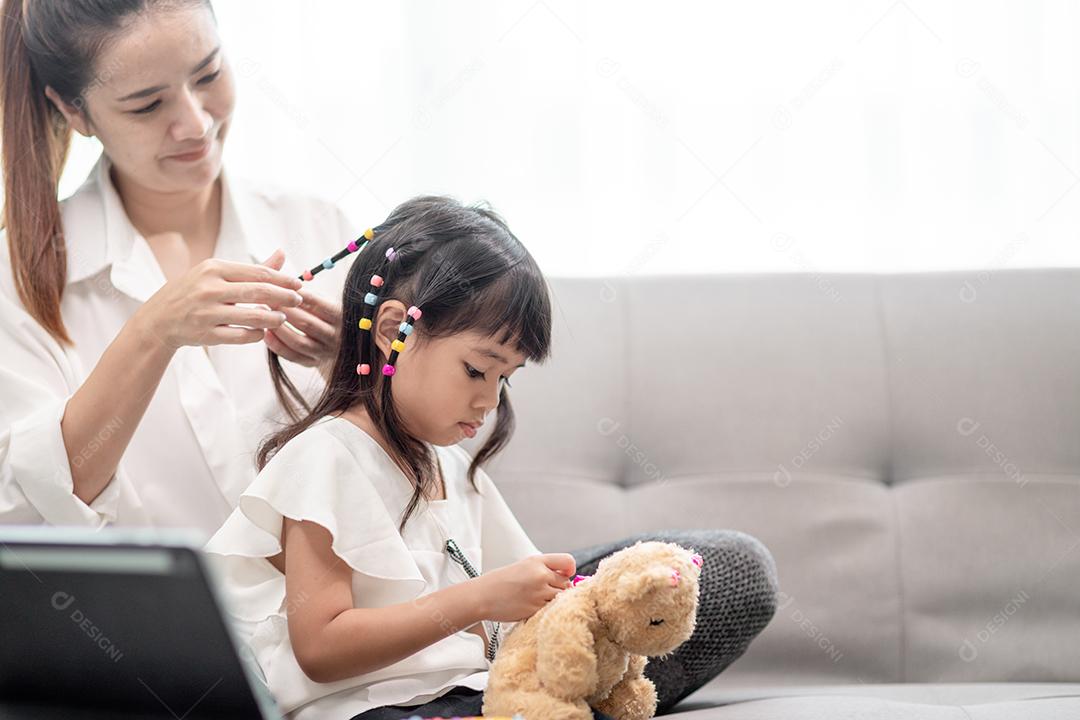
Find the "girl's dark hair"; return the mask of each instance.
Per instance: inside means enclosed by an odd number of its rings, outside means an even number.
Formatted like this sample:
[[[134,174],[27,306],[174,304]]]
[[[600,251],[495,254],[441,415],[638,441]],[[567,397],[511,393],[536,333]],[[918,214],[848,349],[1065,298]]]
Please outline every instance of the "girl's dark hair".
[[[71,344],[61,316],[60,304],[66,280],[67,255],[58,200],[58,185],[71,141],[71,129],[63,115],[44,94],[46,86],[52,87],[65,102],[85,113],[84,96],[88,89],[105,82],[116,69],[98,67],[100,53],[130,19],[152,8],[200,3],[210,7],[206,0],[4,0],[0,22],[0,113],[0,144],[2,148],[4,192],[4,220],[16,291],[30,315],[60,342]]]
[[[423,497],[436,488],[435,459],[427,445],[409,433],[393,404],[392,379],[381,373],[385,359],[372,337],[379,324],[366,333],[359,330],[364,298],[374,273],[384,278],[372,316],[376,319],[381,304],[390,298],[422,309],[422,317],[407,342],[407,352],[430,340],[470,331],[514,347],[529,360],[540,363],[550,355],[551,308],[547,285],[535,260],[496,213],[485,206],[465,206],[450,198],[427,196],[413,198],[394,209],[383,225],[376,226],[373,240],[356,256],[346,280],[342,301],[342,322],[339,349],[328,384],[314,406],[310,406],[285,375],[275,354],[270,353],[270,366],[274,387],[294,422],[268,437],[257,450],[256,463],[260,470],[284,444],[327,415],[339,414],[360,402],[387,442],[393,459],[412,482],[415,490],[399,524],[401,531]],[[475,489],[476,468],[502,450],[514,430],[514,414],[503,386],[493,432],[474,457],[467,474]],[[356,374],[361,358],[372,367],[369,375]],[[393,262],[384,256],[391,246],[397,252]]]

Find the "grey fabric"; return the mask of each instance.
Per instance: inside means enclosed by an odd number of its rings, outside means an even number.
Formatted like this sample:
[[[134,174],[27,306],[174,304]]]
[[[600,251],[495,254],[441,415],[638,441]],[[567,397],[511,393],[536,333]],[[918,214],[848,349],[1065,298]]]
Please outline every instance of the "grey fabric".
[[[514,439],[487,469],[534,542],[544,551],[564,551],[663,528],[731,528],[758,538],[770,549],[783,580],[776,615],[746,653],[719,677],[733,686],[947,682],[1080,682],[1080,615],[1075,611],[1080,565],[1080,269],[1035,269],[901,274],[778,274],[550,279],[556,309],[552,360],[516,373],[510,393],[518,416]],[[679,320],[659,298],[676,299],[687,320]],[[475,450],[486,438],[483,434],[465,444]]]
[[[696,627],[691,637],[667,657],[649,659],[644,673],[657,687],[657,715],[669,713],[677,703],[710,681],[744,653],[751,642],[769,622],[775,612],[778,583],[774,561],[766,548],[757,540],[742,533],[719,530],[678,530],[639,534],[619,541],[572,552],[580,575],[592,575],[603,558],[638,541],[655,540],[675,543],[699,553],[703,559]]]

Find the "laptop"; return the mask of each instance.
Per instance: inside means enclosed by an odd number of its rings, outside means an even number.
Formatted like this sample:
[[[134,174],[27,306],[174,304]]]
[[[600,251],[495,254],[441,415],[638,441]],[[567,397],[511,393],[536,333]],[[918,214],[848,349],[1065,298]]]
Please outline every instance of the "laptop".
[[[270,720],[281,716],[250,662],[242,659],[237,649],[241,647],[227,620],[197,536],[180,531],[30,527],[0,527],[0,720],[11,718],[152,718],[193,720],[225,718]]]

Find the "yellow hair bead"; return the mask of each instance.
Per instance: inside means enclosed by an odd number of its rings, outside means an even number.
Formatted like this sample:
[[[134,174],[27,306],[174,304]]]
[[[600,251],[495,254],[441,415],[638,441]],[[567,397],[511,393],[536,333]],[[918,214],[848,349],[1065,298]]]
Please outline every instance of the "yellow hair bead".
[[[372,326],[372,320],[369,318],[362,318],[359,322],[359,328],[362,330],[370,330]]]
[[[365,239],[370,240],[369,241],[373,239],[373,229],[369,228],[368,229],[364,231],[363,236]]]
[[[396,351],[400,353],[404,351],[405,347],[405,342],[395,339],[391,344],[391,348]]]

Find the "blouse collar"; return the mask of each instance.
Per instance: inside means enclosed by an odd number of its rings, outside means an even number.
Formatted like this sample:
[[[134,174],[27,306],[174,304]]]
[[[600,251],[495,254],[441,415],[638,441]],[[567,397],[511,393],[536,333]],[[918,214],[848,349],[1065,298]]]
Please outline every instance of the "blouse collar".
[[[64,203],[75,203],[73,213],[64,215],[65,236],[68,250],[68,282],[73,283],[93,276],[107,267],[111,267],[110,280],[117,289],[134,298],[144,302],[165,283],[165,278],[149,246],[130,221],[110,175],[112,164],[107,155],[103,153],[76,194]],[[220,175],[222,184],[221,223],[214,257],[240,262],[262,262],[274,251],[264,240],[265,234],[257,231],[246,197],[236,186],[228,172],[223,168]],[[87,209],[87,203],[98,205],[99,213],[79,212]]]

